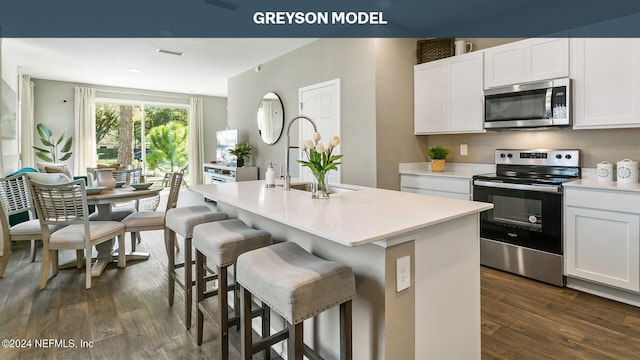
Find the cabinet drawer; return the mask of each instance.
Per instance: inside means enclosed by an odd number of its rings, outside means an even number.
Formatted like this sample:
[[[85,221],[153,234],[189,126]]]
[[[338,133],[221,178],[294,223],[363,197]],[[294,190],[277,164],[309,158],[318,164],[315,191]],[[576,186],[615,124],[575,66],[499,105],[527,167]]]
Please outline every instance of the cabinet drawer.
[[[470,179],[445,177],[446,176],[435,176],[413,175],[401,175],[401,187],[420,189],[453,193],[470,194]]]
[[[565,188],[565,205],[571,206],[623,212],[640,214],[640,194],[637,195],[633,193],[620,191],[601,191],[584,189]]]

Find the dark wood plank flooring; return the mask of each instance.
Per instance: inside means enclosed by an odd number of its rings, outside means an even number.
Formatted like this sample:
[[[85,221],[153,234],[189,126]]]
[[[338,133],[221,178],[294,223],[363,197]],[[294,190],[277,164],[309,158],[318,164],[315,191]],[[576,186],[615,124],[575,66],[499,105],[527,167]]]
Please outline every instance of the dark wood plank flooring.
[[[640,308],[566,288],[560,288],[527,279],[514,275],[483,267],[481,273],[482,345],[482,359],[640,359]]]
[[[0,359],[216,359],[218,330],[215,324],[206,323],[203,346],[196,346],[195,313],[191,330],[185,330],[183,318],[184,307],[182,292],[176,290],[175,306],[169,307],[167,301],[166,257],[161,231],[143,233],[143,240],[137,249],[152,253],[149,260],[129,263],[124,271],[111,264],[100,277],[93,278],[92,290],[84,290],[84,270],[63,270],[49,281],[45,290],[38,290],[41,256],[41,247],[35,263],[30,264],[28,242],[14,243],[11,258],[4,277],[0,281],[0,339],[32,339],[32,348],[0,348]],[[624,304],[568,289],[559,288],[487,268],[482,268],[482,359],[640,359],[640,308]],[[51,346],[47,348],[34,346],[33,339],[74,340],[74,347]],[[230,331],[232,346],[230,359],[239,359],[239,332]],[[80,341],[91,342],[93,347],[81,347]],[[73,259],[74,253],[63,253],[64,258]]]

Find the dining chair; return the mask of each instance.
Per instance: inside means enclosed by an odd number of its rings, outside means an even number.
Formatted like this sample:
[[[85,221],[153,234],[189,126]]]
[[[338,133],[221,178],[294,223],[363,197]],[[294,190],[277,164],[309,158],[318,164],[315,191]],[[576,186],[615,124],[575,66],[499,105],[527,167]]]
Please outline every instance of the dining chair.
[[[124,238],[124,225],[116,221],[89,221],[85,184],[83,179],[63,183],[55,184],[40,183],[34,180],[29,181],[29,186],[39,220],[42,234],[43,248],[43,260],[41,278],[39,289],[44,289],[49,278],[49,271],[52,267],[54,276],[58,271],[58,250],[70,249],[85,250],[85,289],[91,289],[91,270],[92,246],[108,241],[117,237],[120,249],[125,249]],[[118,267],[124,268],[126,264],[125,251],[119,251]],[[65,226],[54,232],[50,232],[50,226]]]
[[[123,181],[127,185],[134,183],[138,183],[141,181],[142,169],[140,168],[133,168],[135,169],[123,170],[113,170],[113,176],[116,181]]]
[[[35,254],[36,250],[35,243],[36,240],[42,240],[42,237],[39,220],[35,219],[35,209],[28,188],[27,174],[22,173],[17,175],[6,177],[0,179],[0,221],[3,246],[3,252],[2,259],[0,263],[0,277],[3,277],[6,268],[10,257],[12,241],[26,240],[31,241],[31,262],[35,261]],[[27,220],[12,224],[12,220],[21,215]]]
[[[183,173],[179,172],[174,172],[171,177],[169,192],[166,207],[163,211],[139,211],[128,216],[121,221],[125,227],[125,232],[131,232],[131,242],[132,252],[135,251],[136,243],[136,239],[138,239],[139,232],[151,230],[161,230],[165,229],[165,215],[168,210],[176,207],[178,198],[183,176]],[[165,246],[168,254],[168,240],[166,230],[165,233]]]

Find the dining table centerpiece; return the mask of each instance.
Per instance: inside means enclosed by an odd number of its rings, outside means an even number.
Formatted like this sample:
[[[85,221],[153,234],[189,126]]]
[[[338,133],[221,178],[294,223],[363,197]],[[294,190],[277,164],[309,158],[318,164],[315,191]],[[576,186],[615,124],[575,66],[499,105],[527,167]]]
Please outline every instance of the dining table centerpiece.
[[[336,135],[332,137],[330,141],[325,146],[321,141],[321,136],[319,132],[315,132],[313,139],[300,141],[299,146],[300,150],[305,153],[307,160],[297,160],[301,165],[309,168],[313,174],[316,180],[312,192],[312,198],[323,199],[328,199],[330,195],[326,177],[327,173],[332,170],[337,170],[337,165],[342,164],[339,161],[343,155],[334,155],[333,152],[336,146],[340,145],[340,137]]]

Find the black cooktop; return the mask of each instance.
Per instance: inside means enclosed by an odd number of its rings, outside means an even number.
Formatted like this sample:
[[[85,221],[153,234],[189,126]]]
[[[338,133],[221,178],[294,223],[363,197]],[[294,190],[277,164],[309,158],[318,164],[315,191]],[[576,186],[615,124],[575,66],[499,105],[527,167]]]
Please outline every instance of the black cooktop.
[[[496,166],[496,173],[476,175],[473,179],[480,179],[496,181],[501,181],[507,183],[511,183],[530,184],[534,183],[545,184],[561,184],[567,181],[574,180],[580,178],[581,174],[579,167],[540,166],[530,165],[499,165]]]

